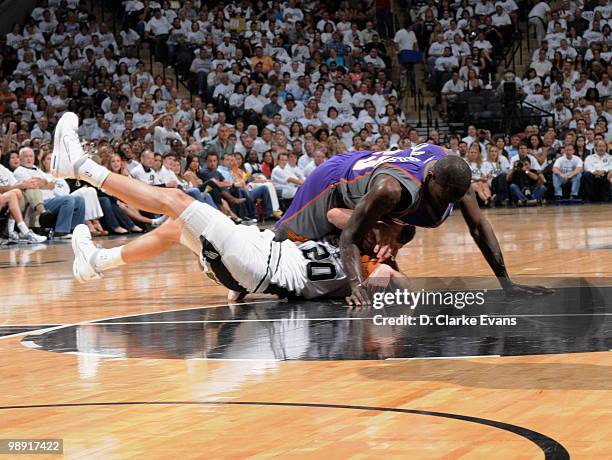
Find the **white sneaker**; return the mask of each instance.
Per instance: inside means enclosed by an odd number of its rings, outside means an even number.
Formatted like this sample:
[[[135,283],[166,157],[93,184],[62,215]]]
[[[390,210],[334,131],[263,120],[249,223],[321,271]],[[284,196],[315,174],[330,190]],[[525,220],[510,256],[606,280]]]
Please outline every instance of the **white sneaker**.
[[[75,257],[73,264],[73,275],[80,283],[103,278],[102,274],[97,272],[93,265],[93,260],[98,248],[93,244],[90,231],[86,225],[80,224],[73,230],[72,246]]]
[[[9,233],[7,242],[8,241],[10,243],[17,243],[21,242],[21,239],[19,235],[16,231],[13,231]]]
[[[88,157],[84,151],[79,141],[78,134],[78,119],[77,115],[71,112],[66,112],[59,120],[55,129],[53,152],[51,160],[51,172],[54,177],[59,178],[78,178],[78,170],[80,166]]]
[[[34,244],[38,243],[42,243],[46,241],[47,241],[47,237],[35,234],[32,230],[30,230],[25,234],[21,234],[20,237],[21,241],[25,241],[25,242]]]

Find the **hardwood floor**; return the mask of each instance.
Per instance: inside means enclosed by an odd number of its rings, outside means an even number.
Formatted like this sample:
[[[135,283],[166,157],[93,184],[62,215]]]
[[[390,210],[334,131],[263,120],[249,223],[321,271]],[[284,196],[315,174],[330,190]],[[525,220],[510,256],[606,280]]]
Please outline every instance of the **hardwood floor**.
[[[363,330],[350,325],[357,321],[330,322],[298,316],[309,313],[307,304],[285,319],[263,318],[257,304],[270,311],[266,296],[249,297],[258,303],[243,312],[237,307],[205,311],[197,309],[226,304],[226,292],[201,274],[197,259],[180,246],[152,261],[109,272],[102,281],[81,285],[72,279],[72,252],[68,242],[39,247],[13,247],[0,250],[0,331],[58,327],[56,335],[28,331],[15,335],[0,335],[0,438],[63,438],[65,458],[93,459],[246,458],[337,458],[494,459],[569,458],[600,459],[609,458],[612,447],[612,358],[610,352],[560,353],[518,356],[418,359],[345,359],[328,349],[355,343],[384,348],[389,338],[384,332],[373,338],[354,337]],[[579,206],[573,207],[487,211],[502,246],[509,272],[529,282],[549,278],[588,279],[597,285],[612,285],[612,206]],[[416,239],[399,253],[398,264],[411,277],[489,276],[490,271],[457,213],[439,229],[417,231]],[[605,313],[590,317],[589,331],[597,329],[605,345],[611,338],[609,296]],[[210,350],[241,358],[216,360],[202,359]],[[160,317],[146,313],[193,309],[185,321],[181,311]],[[127,241],[121,238],[98,242],[107,247]]]

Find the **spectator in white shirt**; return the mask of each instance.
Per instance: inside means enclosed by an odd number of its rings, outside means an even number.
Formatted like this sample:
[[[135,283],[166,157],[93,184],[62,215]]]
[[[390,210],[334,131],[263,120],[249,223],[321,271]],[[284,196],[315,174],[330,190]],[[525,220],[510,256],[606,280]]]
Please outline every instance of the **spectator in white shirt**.
[[[308,177],[314,170],[318,166],[322,164],[327,159],[325,154],[323,150],[319,149],[315,150],[311,161],[304,167],[303,172],[305,177]]]
[[[220,94],[224,97],[229,100],[229,99],[234,92],[235,85],[229,81],[229,77],[225,72],[221,78],[221,83],[216,86],[213,92],[213,98],[217,98]]]
[[[179,134],[173,129],[174,121],[172,114],[162,114],[149,126],[148,131],[153,132],[154,152],[163,155],[171,150],[171,142],[176,139],[183,142]]]
[[[131,177],[132,177],[150,185],[161,185],[162,182],[158,176],[158,174],[153,168],[155,159],[153,151],[146,150],[142,152],[140,159],[141,163],[132,169],[130,173]]]
[[[498,3],[495,9],[495,13],[491,17],[493,27],[499,27],[510,26],[512,25],[512,21],[509,14],[503,10],[503,6]]]
[[[442,96],[443,114],[444,117],[448,112],[448,102],[454,100],[461,93],[465,90],[465,85],[463,81],[459,79],[459,75],[457,71],[453,71],[451,79],[446,82],[443,86],[441,92]]]
[[[282,199],[290,202],[296,194],[298,189],[304,182],[304,178],[299,176],[296,170],[292,169],[288,164],[288,157],[286,153],[279,153],[277,160],[277,166],[273,167],[271,178],[275,187],[280,190]]]
[[[612,155],[609,154],[606,143],[602,140],[595,141],[595,152],[587,157],[584,162],[584,197],[589,201],[610,201],[610,188],[612,185]]]
[[[598,91],[600,98],[608,98],[612,95],[611,88],[612,90],[612,85],[610,82],[609,73],[603,73],[600,81],[595,86]]]
[[[549,2],[543,0],[536,3],[530,11],[528,15],[528,20],[529,24],[534,26],[536,30],[536,36],[539,43],[544,37],[546,31],[545,26],[547,21],[547,17],[551,10]]]
[[[494,13],[495,11],[495,6],[488,0],[482,0],[475,6],[474,13],[475,15],[485,17],[490,15]]]
[[[558,158],[553,165],[553,183],[555,199],[560,200],[563,194],[562,189],[567,182],[571,182],[571,199],[578,199],[581,178],[582,174],[583,162],[579,157],[574,155],[574,146],[570,144],[564,147],[564,155]]]
[[[372,48],[369,54],[364,57],[364,62],[367,64],[372,63],[375,69],[383,69],[387,66],[386,65],[383,59],[378,55],[378,51],[376,48]]]
[[[39,138],[45,141],[51,141],[51,134],[48,130],[48,118],[44,116],[40,118],[40,119],[36,127],[31,131],[30,136],[31,139]]]
[[[414,32],[410,28],[407,23],[407,25],[396,32],[393,40],[400,54],[403,51],[413,51],[418,49],[418,44],[416,36]]]
[[[66,193],[57,194],[55,188],[55,181],[52,176],[45,173],[34,165],[35,157],[33,150],[26,147],[20,150],[20,165],[14,172],[15,179],[20,182],[24,182],[33,179],[39,179],[43,202],[46,210],[57,215],[57,219],[55,227],[55,237],[60,238],[68,238],[75,227],[80,224],[84,224],[85,210],[85,202],[83,198],[79,196],[73,196]]]
[[[166,42],[169,36],[170,28],[170,24],[167,18],[162,16],[160,8],[153,10],[153,17],[146,23],[145,30],[145,38],[149,38],[153,40],[155,45],[155,53],[157,57],[165,61],[167,50]]]
[[[134,128],[137,129],[148,128],[148,126],[152,124],[154,120],[153,115],[147,112],[145,103],[140,103],[138,106],[138,112],[134,113],[133,120]]]

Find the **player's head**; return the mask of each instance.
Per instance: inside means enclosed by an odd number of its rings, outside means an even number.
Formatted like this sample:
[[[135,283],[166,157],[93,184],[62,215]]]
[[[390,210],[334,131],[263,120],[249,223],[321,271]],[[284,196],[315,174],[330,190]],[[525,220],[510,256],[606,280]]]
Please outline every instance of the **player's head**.
[[[471,180],[471,172],[469,166],[460,156],[448,155],[437,161],[427,174],[424,182],[430,195],[439,203],[450,203],[455,202],[462,198],[467,192],[470,186]]]

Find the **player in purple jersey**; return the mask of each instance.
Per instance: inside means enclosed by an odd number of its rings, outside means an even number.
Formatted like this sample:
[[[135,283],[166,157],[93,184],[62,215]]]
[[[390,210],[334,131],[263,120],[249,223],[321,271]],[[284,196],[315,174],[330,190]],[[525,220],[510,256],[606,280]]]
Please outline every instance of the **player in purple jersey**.
[[[327,219],[329,210],[346,208],[353,210],[340,237],[340,242],[343,264],[350,281],[352,293],[348,300],[353,305],[369,304],[363,285],[364,277],[361,267],[361,254],[358,246],[370,228],[380,220],[394,222],[401,231],[380,244],[379,259],[383,260],[391,257],[414,236],[414,227],[437,227],[448,217],[454,206],[458,205],[474,239],[504,289],[510,293],[544,294],[551,291],[542,287],[531,287],[515,284],[509,278],[497,239],[489,222],[481,213],[474,195],[470,188],[471,172],[466,162],[457,156],[448,156],[442,147],[428,144],[420,144],[410,149],[393,151],[360,151],[335,156],[316,168],[299,190],[284,217],[276,225],[277,240],[290,239],[296,241],[314,239],[339,231]]]

